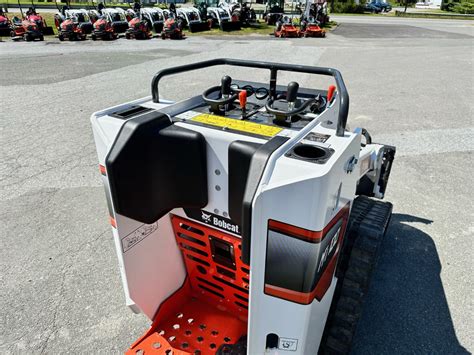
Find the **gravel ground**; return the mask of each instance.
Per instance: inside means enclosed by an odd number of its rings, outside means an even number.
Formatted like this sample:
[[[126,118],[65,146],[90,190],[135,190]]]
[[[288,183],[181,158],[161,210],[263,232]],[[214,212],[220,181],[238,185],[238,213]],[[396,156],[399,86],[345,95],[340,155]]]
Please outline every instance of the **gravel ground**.
[[[89,116],[94,111],[150,94],[150,78],[160,68],[218,57],[246,58],[335,67],[342,72],[351,97],[349,126],[367,128],[377,142],[397,145],[397,155],[386,199],[394,203],[394,215],[355,342],[354,354],[431,353],[465,353],[474,351],[472,298],[473,280],[472,166],[474,89],[473,46],[474,25],[467,21],[448,21],[345,16],[337,19],[341,25],[325,39],[278,40],[259,36],[215,38],[194,37],[181,41],[133,41],[62,43],[52,39],[43,43],[0,42],[0,65],[2,69],[0,118],[0,241],[0,305],[2,310],[0,329],[0,353],[73,353],[122,352],[150,325],[142,315],[133,315],[125,306],[90,127]],[[160,90],[164,97],[176,99],[199,93],[206,87],[217,84],[224,68],[166,80]],[[303,86],[326,87],[327,82],[303,76],[281,75],[281,84],[295,78]],[[261,72],[231,69],[226,72],[235,77],[268,80]]]

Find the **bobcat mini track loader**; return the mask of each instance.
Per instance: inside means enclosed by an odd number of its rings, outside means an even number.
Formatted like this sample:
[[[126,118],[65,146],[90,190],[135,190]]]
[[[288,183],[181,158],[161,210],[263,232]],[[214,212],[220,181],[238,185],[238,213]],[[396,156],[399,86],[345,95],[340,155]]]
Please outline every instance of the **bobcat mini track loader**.
[[[348,353],[381,242],[389,223],[392,205],[371,198],[383,198],[395,152],[394,147],[373,143],[365,129],[345,130],[350,99],[340,73],[335,69],[230,59],[217,59],[161,70],[152,79],[152,96],[97,112],[91,118],[102,177],[106,192],[112,229],[127,303],[133,311],[145,313],[152,321],[151,328],[129,348],[128,354],[287,354]],[[228,65],[269,71],[269,83],[260,83],[223,76],[221,83],[183,101],[171,102],[160,97],[157,85],[171,75],[217,65]],[[336,83],[327,90],[301,87],[294,81],[283,87],[277,83],[277,74],[283,71],[332,76]]]

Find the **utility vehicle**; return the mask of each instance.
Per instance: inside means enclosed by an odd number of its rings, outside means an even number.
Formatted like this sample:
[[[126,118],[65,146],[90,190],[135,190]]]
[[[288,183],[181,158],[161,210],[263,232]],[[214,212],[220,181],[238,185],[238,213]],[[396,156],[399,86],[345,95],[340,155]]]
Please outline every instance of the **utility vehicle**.
[[[127,304],[134,312],[142,312],[152,320],[151,327],[128,350],[128,354],[278,354],[348,353],[379,250],[391,216],[392,204],[375,200],[384,197],[395,153],[394,147],[373,142],[366,129],[347,130],[349,96],[340,72],[330,68],[230,59],[215,59],[159,70],[151,81],[152,96],[122,104],[93,114],[91,120],[110,219]],[[159,86],[171,75],[185,73],[187,81],[192,80],[192,71],[219,65],[237,66],[255,79],[258,69],[270,75],[267,83],[225,76],[213,86],[182,101],[173,102],[160,95]],[[301,73],[310,82],[320,82],[320,75],[332,78],[335,84],[325,88],[300,88],[297,82],[278,83],[280,72]]]

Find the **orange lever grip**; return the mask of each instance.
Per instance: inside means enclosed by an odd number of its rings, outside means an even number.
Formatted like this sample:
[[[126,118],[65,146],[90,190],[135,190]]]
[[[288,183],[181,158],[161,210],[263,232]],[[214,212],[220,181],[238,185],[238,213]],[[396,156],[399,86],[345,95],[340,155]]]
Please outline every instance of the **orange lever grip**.
[[[239,100],[240,106],[243,110],[246,106],[247,100],[247,91],[244,90],[239,93]]]
[[[331,101],[334,95],[336,88],[334,85],[330,85],[328,89],[327,99],[328,103]]]

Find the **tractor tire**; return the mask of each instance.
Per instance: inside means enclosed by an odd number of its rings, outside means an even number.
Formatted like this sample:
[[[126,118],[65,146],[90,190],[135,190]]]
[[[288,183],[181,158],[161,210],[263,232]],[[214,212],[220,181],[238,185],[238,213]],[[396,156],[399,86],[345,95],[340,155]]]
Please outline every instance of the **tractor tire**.
[[[320,348],[318,354],[349,354],[358,322],[361,316],[364,302],[369,289],[371,278],[379,256],[383,239],[390,221],[392,210],[392,204],[371,199],[365,196],[359,196],[354,201],[345,238],[336,272],[338,283],[333,299]]]
[[[44,41],[44,37],[42,34],[39,38],[40,41]]]
[[[125,36],[126,39],[129,40],[131,39],[131,37],[130,33],[126,33]]]
[[[24,40],[28,42],[32,41],[33,40],[32,36],[28,34],[24,34]]]
[[[59,41],[62,41],[60,42],[64,41],[64,36],[61,34],[59,34],[58,37]]]
[[[97,36],[94,34],[92,34],[91,37],[92,40],[95,41],[97,40]]]

